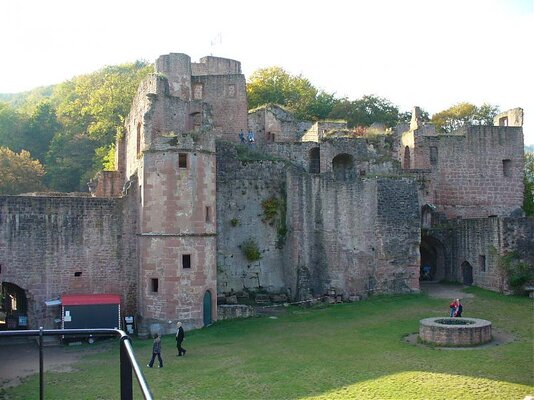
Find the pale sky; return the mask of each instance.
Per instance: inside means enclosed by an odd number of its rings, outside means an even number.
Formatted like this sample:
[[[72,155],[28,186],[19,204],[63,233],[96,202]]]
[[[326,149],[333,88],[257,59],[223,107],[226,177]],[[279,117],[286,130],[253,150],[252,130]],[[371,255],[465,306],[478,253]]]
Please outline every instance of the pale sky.
[[[278,64],[292,74],[301,74],[321,89],[354,99],[370,93],[385,98],[406,112],[416,104],[432,114],[460,102],[497,104],[502,111],[521,106],[525,113],[525,144],[534,144],[534,0],[331,0],[327,1],[273,0],[265,1],[199,0],[91,0],[1,0],[0,5],[0,93],[17,92],[64,81],[78,75],[95,71],[105,66],[143,59],[152,62],[160,55],[173,52],[189,54],[194,62],[207,54],[240,60],[246,77],[257,69]]]

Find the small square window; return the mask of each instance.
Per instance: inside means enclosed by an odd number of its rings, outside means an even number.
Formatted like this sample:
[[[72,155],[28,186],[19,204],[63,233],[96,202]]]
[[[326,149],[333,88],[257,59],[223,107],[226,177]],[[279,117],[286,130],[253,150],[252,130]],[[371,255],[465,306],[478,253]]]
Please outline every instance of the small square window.
[[[178,164],[179,168],[187,168],[187,154],[185,153],[179,153],[179,157]]]
[[[481,273],[486,271],[486,259],[485,255],[479,255],[479,263]]]
[[[191,255],[189,254],[183,254],[182,257],[182,266],[184,269],[188,269],[191,268]]]
[[[155,293],[157,293],[159,288],[159,282],[158,278],[152,278],[151,281],[151,291]]]

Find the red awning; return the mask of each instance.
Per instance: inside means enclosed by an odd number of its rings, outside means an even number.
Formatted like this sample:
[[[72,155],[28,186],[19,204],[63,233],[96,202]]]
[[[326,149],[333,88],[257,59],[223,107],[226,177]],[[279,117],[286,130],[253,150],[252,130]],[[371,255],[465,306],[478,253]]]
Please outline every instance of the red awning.
[[[113,294],[80,294],[78,295],[61,295],[61,301],[62,305],[81,305],[104,304],[120,304],[120,296]]]

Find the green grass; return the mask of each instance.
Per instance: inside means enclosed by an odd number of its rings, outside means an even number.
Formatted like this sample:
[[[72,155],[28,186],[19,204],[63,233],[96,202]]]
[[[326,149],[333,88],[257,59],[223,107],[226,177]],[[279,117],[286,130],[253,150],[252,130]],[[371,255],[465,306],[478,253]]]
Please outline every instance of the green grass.
[[[134,340],[134,348],[155,399],[294,399],[318,400],[349,399],[522,399],[529,394],[534,394],[533,379],[533,301],[527,298],[510,297],[472,288],[475,298],[464,298],[464,316],[491,320],[494,328],[512,334],[515,340],[511,343],[479,349],[453,350],[412,345],[403,341],[406,335],[417,332],[420,318],[448,315],[448,299],[435,299],[420,295],[374,297],[367,301],[308,309],[292,307],[276,319],[261,317],[244,320],[224,321],[204,329],[188,332],[184,346],[188,349],[187,357],[176,357],[174,337],[168,336],[163,339],[164,369],[148,369],[146,365],[151,351],[151,340]],[[76,371],[68,373],[46,373],[46,399],[119,399],[118,346],[113,342],[110,351],[90,356],[75,365]],[[38,377],[31,377],[20,386],[5,391],[5,398],[14,399],[36,398],[38,391]]]

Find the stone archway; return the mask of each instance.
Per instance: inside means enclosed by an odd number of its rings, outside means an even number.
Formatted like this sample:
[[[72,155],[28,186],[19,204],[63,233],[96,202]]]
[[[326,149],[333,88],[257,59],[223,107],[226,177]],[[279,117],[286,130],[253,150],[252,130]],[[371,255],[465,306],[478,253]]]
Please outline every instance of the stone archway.
[[[2,282],[0,292],[0,330],[26,329],[28,326],[28,302],[25,290],[13,283],[7,282]]]
[[[440,281],[446,278],[445,263],[445,253],[443,244],[439,240],[432,236],[428,236],[424,235],[421,240],[420,249],[421,262],[420,267],[420,280]],[[423,270],[424,266],[430,266],[430,274],[425,274]]]
[[[332,167],[334,178],[338,181],[351,181],[354,177],[354,161],[352,155],[344,153],[335,156],[332,161]]]

